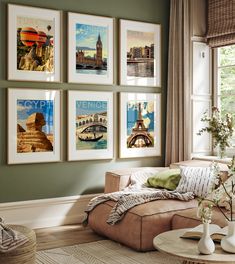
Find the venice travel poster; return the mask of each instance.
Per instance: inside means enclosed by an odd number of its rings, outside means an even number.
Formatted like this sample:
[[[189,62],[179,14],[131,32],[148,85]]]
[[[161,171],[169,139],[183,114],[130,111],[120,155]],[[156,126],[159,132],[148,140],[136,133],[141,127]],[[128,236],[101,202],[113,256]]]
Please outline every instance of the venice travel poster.
[[[108,124],[107,115],[107,101],[76,101],[76,150],[93,149],[107,149],[107,122]]]
[[[109,159],[113,157],[113,92],[81,91],[73,90],[68,92],[68,161],[80,160]]]
[[[48,152],[53,151],[54,123],[54,104],[53,100],[40,100],[19,99],[17,102],[17,153],[38,152]]]

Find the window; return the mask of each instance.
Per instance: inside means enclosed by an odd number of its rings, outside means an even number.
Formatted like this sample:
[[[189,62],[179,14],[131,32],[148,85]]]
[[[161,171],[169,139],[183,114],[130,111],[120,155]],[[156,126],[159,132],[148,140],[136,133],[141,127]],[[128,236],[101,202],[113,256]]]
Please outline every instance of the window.
[[[215,84],[216,89],[215,94],[215,99],[220,110],[223,115],[228,112],[232,114],[235,122],[235,45],[232,45],[224,47],[218,48],[216,54],[216,71],[215,76],[217,76]],[[235,146],[235,132],[232,141],[233,149]]]

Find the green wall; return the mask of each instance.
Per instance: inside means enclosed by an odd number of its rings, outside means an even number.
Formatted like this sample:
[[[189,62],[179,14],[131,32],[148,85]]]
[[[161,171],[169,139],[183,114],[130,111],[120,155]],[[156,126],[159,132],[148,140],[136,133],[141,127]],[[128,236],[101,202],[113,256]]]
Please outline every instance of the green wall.
[[[11,2],[6,0],[2,0],[0,7],[0,108],[0,197],[0,202],[6,202],[26,200],[66,196],[102,192],[104,187],[104,177],[105,171],[130,167],[149,166],[161,166],[164,164],[165,130],[166,94],[167,68],[168,25],[170,5],[169,0],[60,0],[16,0]],[[28,5],[63,10],[63,53],[62,62],[64,67],[63,78],[64,82],[59,84],[47,83],[21,82],[7,81],[7,3]],[[63,141],[62,150],[63,148],[62,162],[58,163],[25,164],[21,165],[7,165],[7,113],[6,109],[7,93],[7,87],[24,88],[59,88],[63,90],[63,109],[62,111]],[[66,77],[67,60],[66,56],[67,50],[66,44],[67,36],[67,32],[66,11],[77,12],[108,16],[116,18],[114,34],[115,39],[114,54],[114,85],[110,86],[102,86],[78,84],[68,84]],[[66,141],[66,123],[67,119],[66,114],[66,91],[70,89],[88,90],[101,91],[114,91],[114,156],[113,160],[87,161],[82,161],[70,162],[66,161],[67,146]],[[118,159],[118,134],[117,115],[118,111],[117,98],[117,94],[122,91],[139,92],[162,92],[162,157],[127,159]],[[143,21],[154,23],[160,23],[162,26],[162,88],[142,87],[127,87],[118,85],[118,18]]]

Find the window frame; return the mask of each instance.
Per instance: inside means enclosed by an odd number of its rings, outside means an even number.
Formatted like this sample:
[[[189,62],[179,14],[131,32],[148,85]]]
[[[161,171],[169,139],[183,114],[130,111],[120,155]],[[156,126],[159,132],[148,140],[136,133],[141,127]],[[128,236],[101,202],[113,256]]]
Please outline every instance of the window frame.
[[[213,67],[212,82],[212,97],[213,105],[219,108],[220,108],[219,97],[220,97],[218,84],[219,85],[218,79],[219,75],[218,73],[220,68],[223,68],[218,66],[218,48],[214,48],[213,50],[212,48],[212,63]],[[235,147],[227,147],[226,151],[226,155],[231,158],[234,154],[235,156]],[[215,150],[217,149],[213,149],[213,152],[217,151]],[[235,65],[231,65],[229,66],[233,66]],[[235,124],[235,119],[234,122]]]

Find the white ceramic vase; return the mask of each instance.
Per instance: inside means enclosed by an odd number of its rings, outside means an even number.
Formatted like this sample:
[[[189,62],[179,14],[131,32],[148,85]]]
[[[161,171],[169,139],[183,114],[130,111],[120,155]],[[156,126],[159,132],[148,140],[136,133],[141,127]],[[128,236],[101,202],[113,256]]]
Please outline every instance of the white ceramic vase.
[[[223,238],[222,238],[221,242],[221,246],[224,251],[231,253],[235,253],[235,221],[228,221],[228,235]]]
[[[200,240],[199,241],[198,245],[198,249],[201,254],[209,255],[213,253],[215,250],[215,245],[213,241],[210,236],[209,229],[209,223],[203,223],[203,234]]]

